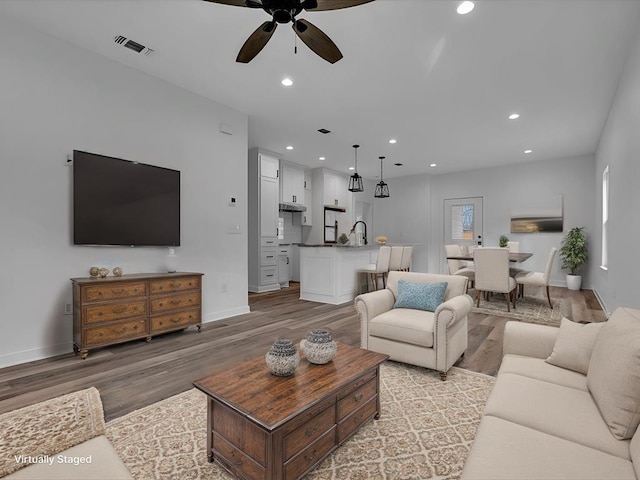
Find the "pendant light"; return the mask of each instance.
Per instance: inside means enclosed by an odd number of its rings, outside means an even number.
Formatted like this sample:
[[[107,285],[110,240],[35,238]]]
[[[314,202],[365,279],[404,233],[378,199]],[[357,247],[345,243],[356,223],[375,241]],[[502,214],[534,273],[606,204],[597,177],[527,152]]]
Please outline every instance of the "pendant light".
[[[383,160],[386,158],[383,156],[379,157],[380,161],[380,168],[381,172],[380,177],[380,182],[376,185],[374,197],[379,198],[389,198],[389,189],[388,185],[384,182],[383,177]]]
[[[355,173],[350,177],[348,190],[352,192],[363,192],[364,190],[362,177],[358,175],[357,168],[357,150],[359,147],[359,145],[353,145],[355,152]]]

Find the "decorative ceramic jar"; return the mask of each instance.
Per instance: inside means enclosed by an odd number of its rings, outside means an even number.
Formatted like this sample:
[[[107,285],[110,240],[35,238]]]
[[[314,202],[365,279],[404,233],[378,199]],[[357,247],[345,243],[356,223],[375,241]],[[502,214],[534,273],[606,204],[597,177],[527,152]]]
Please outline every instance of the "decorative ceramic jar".
[[[99,271],[100,271],[99,267],[93,266],[94,267],[90,267],[89,271],[90,277],[95,278],[99,276]]]
[[[103,267],[99,269],[99,275],[101,278],[105,278],[108,274],[109,273],[109,269]]]
[[[337,344],[333,340],[330,332],[322,329],[316,329],[310,331],[307,335],[306,339],[301,340],[300,347],[306,356],[309,362],[315,364],[325,364],[331,361],[337,352]]]
[[[288,376],[293,375],[299,364],[299,355],[295,346],[291,340],[283,339],[277,339],[265,356],[265,359],[268,367],[272,374],[278,376]]]
[[[123,272],[123,269],[120,267],[115,267],[112,272],[114,276],[118,277],[122,276]]]

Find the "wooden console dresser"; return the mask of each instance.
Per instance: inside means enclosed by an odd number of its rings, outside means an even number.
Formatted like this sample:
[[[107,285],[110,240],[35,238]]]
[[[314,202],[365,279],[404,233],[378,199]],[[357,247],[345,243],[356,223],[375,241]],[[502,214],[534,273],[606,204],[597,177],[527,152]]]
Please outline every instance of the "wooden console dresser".
[[[303,356],[294,376],[278,377],[271,375],[263,357],[242,363],[226,371],[198,381],[194,385],[206,394],[208,403],[207,426],[207,451],[210,461],[215,460],[237,478],[251,480],[293,480],[301,478],[369,420],[380,415],[379,380],[379,366],[389,356],[339,343],[337,353],[332,361],[324,365],[310,364]]]
[[[73,278],[73,331],[74,351],[85,359],[91,349],[143,338],[150,342],[153,335],[184,329],[192,325],[201,328],[201,273],[184,272],[180,273],[150,274],[137,274],[100,278]]]

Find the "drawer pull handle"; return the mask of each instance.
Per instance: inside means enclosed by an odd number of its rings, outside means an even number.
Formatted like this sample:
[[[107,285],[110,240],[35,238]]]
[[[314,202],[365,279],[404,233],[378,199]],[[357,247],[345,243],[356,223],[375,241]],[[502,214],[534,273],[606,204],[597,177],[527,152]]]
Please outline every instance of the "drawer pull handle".
[[[122,313],[126,311],[126,307],[122,307],[118,308],[112,308],[112,313],[116,313],[117,314]]]
[[[120,289],[118,290],[111,290],[112,294],[117,295],[124,293],[125,291],[124,289]]]
[[[317,451],[314,449],[312,453],[310,455],[306,455],[305,458],[306,460],[311,461],[315,459],[316,457]]]
[[[267,274],[269,275],[266,275],[266,277],[272,277],[275,275],[271,274]]]
[[[360,402],[362,400],[363,396],[363,394],[359,394],[361,395],[355,395],[354,398],[355,402]]]
[[[305,433],[307,437],[311,437],[312,436],[318,431],[318,427],[314,427],[314,428],[310,430],[306,430]]]
[[[116,334],[121,334],[126,332],[127,328],[125,327],[121,328],[123,329],[116,330],[118,329],[113,329],[112,332]]]
[[[180,323],[182,321],[182,317],[177,317],[179,318],[173,318],[172,317],[171,322],[176,323]]]
[[[361,413],[361,415],[355,416],[354,419],[354,424],[360,424],[364,417]]]
[[[181,300],[173,300],[168,303],[171,303],[173,305],[179,305],[181,302]]]
[[[243,464],[243,460],[241,458],[237,458],[236,455],[237,454],[233,451],[231,451],[232,463],[237,466],[241,466]]]
[[[273,255],[270,255],[266,256],[266,258],[274,258],[274,256]]]
[[[172,286],[170,287],[177,288],[181,286],[181,283],[173,283],[169,285]]]

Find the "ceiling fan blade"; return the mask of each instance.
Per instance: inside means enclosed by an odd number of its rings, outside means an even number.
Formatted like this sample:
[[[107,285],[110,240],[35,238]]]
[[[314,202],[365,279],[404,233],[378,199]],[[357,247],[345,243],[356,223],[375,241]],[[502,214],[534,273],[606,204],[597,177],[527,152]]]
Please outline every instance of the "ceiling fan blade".
[[[249,63],[264,47],[270,39],[277,27],[277,23],[270,21],[266,21],[251,34],[242,47],[237,57],[236,62],[243,63]]]
[[[209,2],[235,6],[253,8],[263,8],[262,0],[202,0]]]
[[[372,0],[305,0],[302,6],[305,10],[310,11],[320,11],[333,10],[347,8],[356,6],[374,1]]]
[[[318,55],[327,61],[333,64],[344,57],[333,41],[322,31],[317,27],[305,20],[300,19],[295,21],[292,27],[300,39],[313,51]]]

